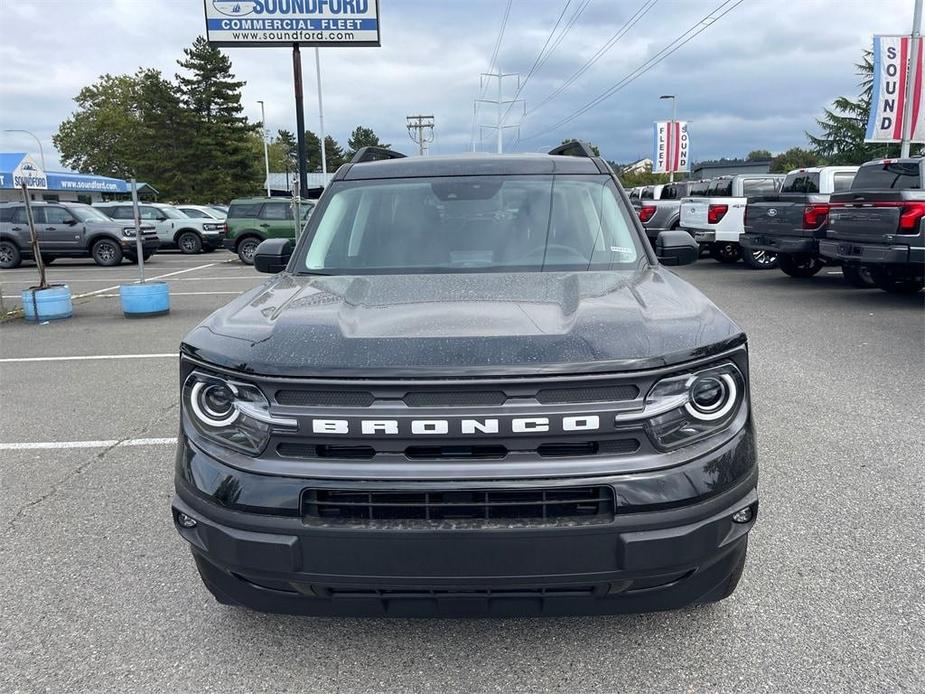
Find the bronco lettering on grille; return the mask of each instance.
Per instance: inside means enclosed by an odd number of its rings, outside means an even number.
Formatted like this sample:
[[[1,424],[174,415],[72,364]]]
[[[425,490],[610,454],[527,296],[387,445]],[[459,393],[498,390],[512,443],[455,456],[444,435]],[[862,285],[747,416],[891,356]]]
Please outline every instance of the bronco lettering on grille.
[[[462,436],[505,434],[525,434],[541,432],[562,432],[595,431],[601,428],[600,415],[569,415],[571,416],[545,417],[485,418],[481,419],[467,418],[443,419],[312,419],[311,424],[312,433],[318,434],[376,436],[385,435],[436,436]]]

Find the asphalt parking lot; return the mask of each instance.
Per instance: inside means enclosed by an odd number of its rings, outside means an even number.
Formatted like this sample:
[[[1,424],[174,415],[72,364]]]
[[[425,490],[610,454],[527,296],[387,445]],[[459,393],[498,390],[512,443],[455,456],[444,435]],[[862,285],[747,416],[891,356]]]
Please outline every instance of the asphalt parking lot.
[[[271,616],[220,606],[206,593],[170,518],[178,385],[176,351],[181,336],[211,311],[264,279],[228,252],[196,256],[158,253],[148,267],[148,277],[162,276],[171,285],[171,315],[142,321],[122,318],[115,286],[136,276],[132,267],[99,268],[88,261],[59,261],[49,270],[52,281],[67,280],[77,298],[73,319],[36,326],[17,319],[0,324],[0,691],[5,692],[333,692],[481,692],[920,691],[925,677],[923,626],[925,507],[924,385],[925,295],[901,296],[847,287],[836,270],[805,281],[705,260],[679,271],[747,329],[750,339],[753,398],[759,432],[762,508],[743,581],[732,598],[715,606],[642,616],[532,620],[332,620]],[[35,281],[34,267],[0,273],[5,310],[18,305],[17,294]]]

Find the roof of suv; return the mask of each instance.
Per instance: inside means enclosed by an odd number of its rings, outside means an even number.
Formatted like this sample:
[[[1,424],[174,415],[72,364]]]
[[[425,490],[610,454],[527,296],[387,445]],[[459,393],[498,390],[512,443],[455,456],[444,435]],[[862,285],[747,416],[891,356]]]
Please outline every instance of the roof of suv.
[[[594,174],[609,173],[595,158],[540,154],[491,155],[487,154],[462,154],[445,156],[407,157],[346,165],[337,171],[334,180],[358,180],[388,178],[493,175],[569,174]]]

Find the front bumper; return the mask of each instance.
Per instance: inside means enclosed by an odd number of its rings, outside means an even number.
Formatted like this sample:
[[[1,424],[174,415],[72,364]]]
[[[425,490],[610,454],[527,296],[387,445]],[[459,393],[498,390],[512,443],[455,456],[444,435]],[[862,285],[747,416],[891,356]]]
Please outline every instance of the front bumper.
[[[221,245],[227,250],[234,252],[236,251],[236,243],[234,238],[228,238],[227,236],[222,238]]]
[[[202,244],[204,249],[209,249],[209,250],[221,248],[224,246],[224,234],[220,233],[207,233],[202,236]]]
[[[920,264],[925,263],[925,248],[894,244],[883,244],[833,240],[819,240],[819,251],[822,256],[845,263],[850,263],[870,265],[887,264]]]
[[[750,424],[730,441],[701,459],[656,471],[593,478],[427,483],[435,489],[503,486],[509,488],[605,484],[613,487],[618,506],[611,522],[593,524],[422,528],[398,524],[379,526],[310,524],[292,509],[307,486],[364,487],[365,482],[258,475],[224,465],[180,436],[173,518],[182,512],[198,521],[194,528],[176,527],[190,545],[203,581],[221,601],[263,611],[312,615],[377,615],[381,616],[605,614],[670,609],[722,597],[738,579],[758,502],[754,436]],[[734,523],[730,516],[746,506],[754,512],[750,522]],[[270,502],[278,505],[279,515],[267,512]],[[401,481],[389,485],[402,490]]]
[[[745,233],[740,238],[740,245],[748,251],[766,251],[789,255],[802,254],[814,255],[818,253],[818,241],[812,237],[788,236],[781,236]]]
[[[132,255],[136,254],[137,248],[136,240],[133,238],[123,238],[120,240],[123,252]],[[156,238],[152,238],[143,240],[142,245],[143,253],[147,253],[154,252],[160,248],[160,241]]]

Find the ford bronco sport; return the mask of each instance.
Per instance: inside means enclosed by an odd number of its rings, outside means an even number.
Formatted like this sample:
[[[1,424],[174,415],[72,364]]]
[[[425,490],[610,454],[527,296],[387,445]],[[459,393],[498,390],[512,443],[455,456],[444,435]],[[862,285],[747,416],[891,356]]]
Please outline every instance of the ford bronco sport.
[[[720,600],[736,589],[758,507],[756,451],[750,404],[746,338],[741,329],[692,286],[664,267],[696,261],[698,245],[684,230],[662,232],[653,250],[611,168],[581,143],[569,143],[545,155],[409,157],[377,148],[363,148],[336,173],[299,240],[269,239],[254,254],[256,269],[277,274],[216,312],[185,336],[181,346],[181,418],[172,515],[179,534],[188,542],[203,581],[219,602],[266,611],[315,615],[561,615],[650,611]]]

